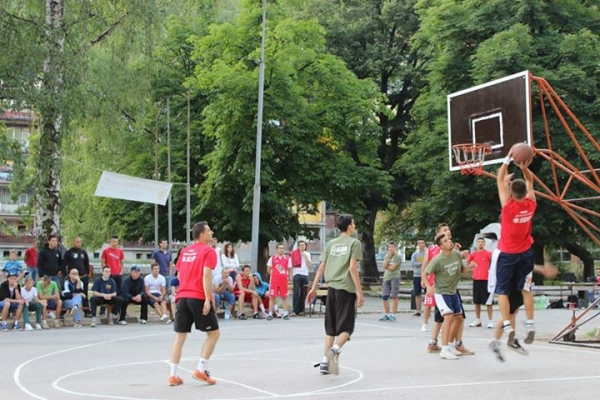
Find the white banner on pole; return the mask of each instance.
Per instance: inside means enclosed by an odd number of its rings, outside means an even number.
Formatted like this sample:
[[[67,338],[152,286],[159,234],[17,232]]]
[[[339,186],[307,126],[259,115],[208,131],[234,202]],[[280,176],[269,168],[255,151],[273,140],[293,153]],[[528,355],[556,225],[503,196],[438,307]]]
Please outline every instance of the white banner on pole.
[[[102,175],[95,191],[95,195],[101,197],[105,197],[149,203],[156,204],[165,205],[172,187],[172,183],[163,182],[135,177],[111,172],[103,171]]]

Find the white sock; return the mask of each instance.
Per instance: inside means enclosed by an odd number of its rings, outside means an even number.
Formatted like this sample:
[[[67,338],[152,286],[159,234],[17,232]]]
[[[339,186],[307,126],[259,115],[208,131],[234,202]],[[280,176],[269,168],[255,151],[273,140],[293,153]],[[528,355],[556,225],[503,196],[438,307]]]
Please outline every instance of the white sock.
[[[276,303],[274,306],[274,312],[277,313],[278,311],[278,306]]]
[[[335,350],[337,351],[335,352],[339,352],[340,348],[341,347],[337,344],[335,344],[331,347]]]
[[[505,320],[503,323],[503,330],[506,332],[510,331],[512,329],[511,324],[509,320]]]
[[[265,313],[265,308],[263,304],[261,302],[260,306],[260,310],[264,313]]]
[[[328,363],[328,358],[325,356],[323,356],[322,362],[324,363]]]
[[[207,360],[203,358],[200,358],[197,368],[200,372],[204,372],[206,370],[206,366]]]
[[[283,315],[286,316],[288,315],[288,310],[287,309],[285,310]]]
[[[172,363],[170,364],[171,370],[171,376],[178,376],[178,369],[179,365],[177,364]]]
[[[534,324],[534,320],[526,320],[526,325],[531,326],[535,325]]]

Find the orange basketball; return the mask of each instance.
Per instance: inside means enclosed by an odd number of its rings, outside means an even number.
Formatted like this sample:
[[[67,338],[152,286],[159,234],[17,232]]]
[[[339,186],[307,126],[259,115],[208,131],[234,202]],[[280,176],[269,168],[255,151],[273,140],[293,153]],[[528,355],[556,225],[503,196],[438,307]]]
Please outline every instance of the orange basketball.
[[[535,153],[531,147],[526,143],[520,143],[515,145],[512,149],[512,157],[516,165],[528,162],[534,158]]]

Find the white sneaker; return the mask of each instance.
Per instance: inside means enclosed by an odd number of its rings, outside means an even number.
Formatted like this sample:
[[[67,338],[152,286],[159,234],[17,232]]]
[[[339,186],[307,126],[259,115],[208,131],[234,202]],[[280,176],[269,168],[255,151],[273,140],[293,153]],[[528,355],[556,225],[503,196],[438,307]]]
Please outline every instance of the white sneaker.
[[[482,325],[481,321],[480,320],[476,320],[470,324],[469,323],[469,327],[481,327]]]
[[[55,319],[56,317],[54,313],[55,312],[50,311],[47,313],[47,317],[50,319]]]
[[[26,331],[33,331],[33,328],[30,323],[26,323],[24,329]]]
[[[140,319],[139,323],[142,324],[147,324],[147,321],[143,319]]]
[[[440,357],[441,359],[452,360],[456,360],[459,358],[447,347],[442,347],[442,349],[440,353]]]
[[[422,333],[423,332],[426,332],[427,330],[427,324],[423,324],[421,328]]]
[[[35,330],[42,330],[42,326],[40,324],[36,323],[35,326]]]
[[[96,327],[96,323],[97,323],[96,317],[93,317],[91,323],[90,322],[90,327],[92,328]]]
[[[123,320],[121,320],[117,323],[120,325],[127,325],[127,321]]]
[[[489,323],[488,321],[487,328],[488,329],[492,329],[494,328],[494,324],[491,320]]]
[[[168,319],[168,316],[165,314],[160,317],[160,321],[164,321]]]
[[[60,329],[61,327],[60,321],[61,320],[57,319],[55,320],[55,324],[54,324],[56,329]]]

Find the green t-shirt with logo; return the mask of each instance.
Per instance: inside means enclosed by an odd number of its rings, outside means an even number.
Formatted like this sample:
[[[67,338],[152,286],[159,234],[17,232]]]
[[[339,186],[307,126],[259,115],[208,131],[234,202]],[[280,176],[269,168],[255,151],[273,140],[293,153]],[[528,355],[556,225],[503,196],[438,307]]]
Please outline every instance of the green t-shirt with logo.
[[[355,260],[359,261],[362,260],[362,246],[359,240],[348,236],[341,236],[330,241],[327,245],[321,257],[321,261],[325,263],[324,277],[329,286],[335,289],[344,290],[350,293],[356,293],[356,288],[349,272],[350,261]]]
[[[400,268],[402,260],[401,256],[397,253],[393,255],[395,256],[390,257],[389,261],[388,266],[397,265],[396,269],[394,270],[387,270],[389,269],[384,270],[383,279],[385,281],[401,277],[401,273]]]
[[[59,292],[58,286],[56,282],[52,281],[46,286],[44,288],[43,281],[44,280],[41,280],[37,282],[36,287],[38,294],[42,296],[51,296]]]
[[[442,252],[435,257],[433,259],[426,268],[428,274],[433,273],[435,274],[434,293],[441,294],[451,295],[456,293],[458,283],[460,279],[461,272],[463,265],[462,261],[463,259],[459,251],[453,250],[451,254],[447,256]]]

